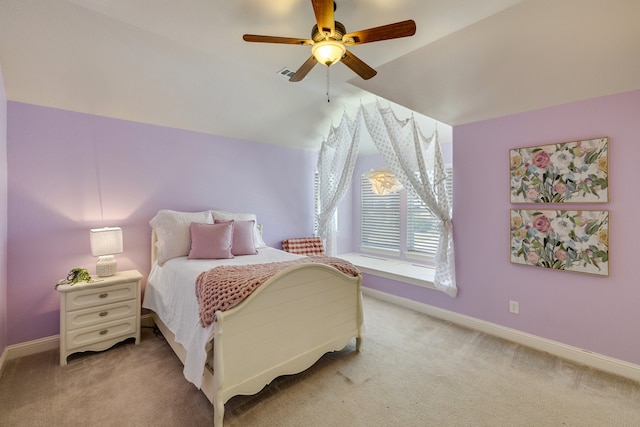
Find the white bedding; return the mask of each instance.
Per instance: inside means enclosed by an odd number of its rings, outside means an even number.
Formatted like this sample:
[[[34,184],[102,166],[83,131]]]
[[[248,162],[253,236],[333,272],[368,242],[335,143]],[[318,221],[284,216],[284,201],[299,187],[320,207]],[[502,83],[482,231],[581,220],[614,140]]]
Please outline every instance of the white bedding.
[[[195,283],[199,274],[214,267],[224,265],[243,265],[285,261],[301,258],[302,256],[267,247],[258,250],[258,254],[241,256],[230,259],[214,260],[189,260],[186,256],[172,259],[159,266],[156,262],[152,267],[147,283],[144,296],[143,307],[154,311],[174,334],[177,341],[188,351],[183,371],[185,378],[200,389],[202,382],[202,375],[207,356],[206,351],[206,346],[213,336],[214,323],[205,328],[200,323],[198,303],[195,292]]]

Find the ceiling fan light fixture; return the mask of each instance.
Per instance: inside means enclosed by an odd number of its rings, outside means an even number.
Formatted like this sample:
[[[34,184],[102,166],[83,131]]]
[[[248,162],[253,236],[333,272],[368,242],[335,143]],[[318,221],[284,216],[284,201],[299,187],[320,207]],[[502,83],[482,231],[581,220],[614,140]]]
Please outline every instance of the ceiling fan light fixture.
[[[312,47],[312,54],[318,62],[329,66],[339,62],[346,53],[346,49],[343,43],[335,40],[328,39],[315,43]]]
[[[408,20],[348,33],[344,25],[335,19],[335,2],[331,0],[311,0],[316,22],[312,27],[310,39],[249,34],[244,34],[243,39],[249,42],[288,44],[302,46],[311,46],[312,55],[301,65],[289,79],[290,82],[300,82],[318,62],[327,66],[327,77],[331,65],[341,62],[366,81],[378,73],[363,61],[354,55],[347,47],[374,42],[413,36],[416,31],[415,21]]]

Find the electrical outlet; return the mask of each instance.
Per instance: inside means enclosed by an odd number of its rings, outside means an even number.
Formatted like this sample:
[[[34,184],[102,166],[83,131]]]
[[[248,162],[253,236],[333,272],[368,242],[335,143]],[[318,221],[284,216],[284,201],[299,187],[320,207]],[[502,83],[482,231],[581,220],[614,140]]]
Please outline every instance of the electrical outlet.
[[[517,314],[519,314],[519,302],[515,301],[509,301],[509,309],[510,313]]]

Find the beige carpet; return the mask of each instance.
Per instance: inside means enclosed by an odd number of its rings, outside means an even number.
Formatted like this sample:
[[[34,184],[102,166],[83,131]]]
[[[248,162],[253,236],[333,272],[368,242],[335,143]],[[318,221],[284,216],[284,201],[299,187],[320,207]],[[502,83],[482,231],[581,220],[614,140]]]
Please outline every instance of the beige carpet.
[[[593,370],[505,341],[463,328],[365,296],[365,337],[362,353],[355,353],[353,342],[345,350],[327,355],[303,374],[278,378],[258,395],[235,397],[226,404],[225,426],[640,426],[640,384]],[[213,411],[207,399],[181,376],[182,366],[162,337],[156,337],[150,329],[143,329],[143,340],[138,346],[128,342],[101,353],[88,353],[71,356],[67,367],[59,367],[57,350],[8,362],[0,380],[0,426],[208,426],[212,424]]]

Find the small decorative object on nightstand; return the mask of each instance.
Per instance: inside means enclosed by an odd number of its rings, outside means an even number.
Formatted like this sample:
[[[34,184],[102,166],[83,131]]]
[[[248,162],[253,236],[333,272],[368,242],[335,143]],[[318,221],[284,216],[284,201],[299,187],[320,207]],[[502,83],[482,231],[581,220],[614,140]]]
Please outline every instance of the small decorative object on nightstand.
[[[65,284],[59,285],[57,289],[61,296],[60,311],[60,365],[66,365],[68,356],[73,353],[87,351],[100,351],[108,349],[115,344],[128,338],[134,338],[137,345],[140,340],[140,290],[142,275],[136,270],[119,272],[106,278],[94,277],[90,283]]]

